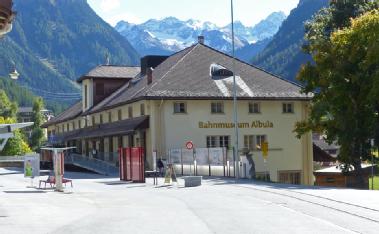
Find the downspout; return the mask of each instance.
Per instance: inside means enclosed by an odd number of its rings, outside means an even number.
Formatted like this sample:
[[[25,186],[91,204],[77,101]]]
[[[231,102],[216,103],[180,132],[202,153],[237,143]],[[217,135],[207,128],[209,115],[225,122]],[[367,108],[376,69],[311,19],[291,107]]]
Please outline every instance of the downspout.
[[[156,146],[158,150],[159,148],[159,156],[162,160],[163,148],[165,148],[164,144],[165,140],[164,142],[165,135],[164,131],[165,127],[164,125],[164,121],[162,117],[162,107],[164,103],[164,101],[162,98],[161,101],[159,105],[159,125],[159,136],[160,134],[159,140],[156,140]]]

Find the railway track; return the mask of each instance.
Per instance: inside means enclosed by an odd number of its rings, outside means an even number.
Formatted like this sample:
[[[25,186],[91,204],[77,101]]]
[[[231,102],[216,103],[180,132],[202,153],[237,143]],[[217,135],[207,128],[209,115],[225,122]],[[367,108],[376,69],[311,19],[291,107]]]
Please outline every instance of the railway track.
[[[282,188],[272,188],[268,189],[236,184],[237,185],[232,185],[238,187],[275,195],[282,196],[304,202],[310,204],[323,207],[329,209],[346,214],[374,223],[379,224],[379,209],[372,208],[356,204],[350,203],[329,198],[325,197],[288,189]]]

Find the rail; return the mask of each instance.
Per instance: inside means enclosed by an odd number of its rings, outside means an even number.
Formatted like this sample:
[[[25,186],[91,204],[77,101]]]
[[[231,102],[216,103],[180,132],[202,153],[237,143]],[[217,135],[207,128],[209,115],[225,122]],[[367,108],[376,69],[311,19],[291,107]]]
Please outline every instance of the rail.
[[[19,162],[24,161],[24,156],[0,156],[0,162]]]
[[[73,164],[73,165],[87,169],[103,175],[112,176],[118,176],[119,174],[119,168],[112,164],[105,162],[105,161],[94,158],[87,157],[79,154],[70,153],[65,155],[65,163],[68,164]]]

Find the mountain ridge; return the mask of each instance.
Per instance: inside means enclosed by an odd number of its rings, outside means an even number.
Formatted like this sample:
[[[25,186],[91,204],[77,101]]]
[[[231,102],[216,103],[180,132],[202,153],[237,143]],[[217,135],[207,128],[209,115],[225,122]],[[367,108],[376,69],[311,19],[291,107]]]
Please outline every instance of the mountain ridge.
[[[164,54],[170,54],[185,48],[197,42],[197,37],[201,35],[205,36],[205,43],[217,49],[227,53],[231,51],[231,35],[230,24],[220,27],[215,24],[208,21],[203,22],[195,19],[181,20],[171,16],[160,20],[152,19],[140,24],[135,24],[124,21],[118,22],[115,28],[119,33],[128,39],[141,55],[156,54],[156,50]],[[246,27],[239,21],[235,21],[235,40],[236,48],[239,49],[252,43],[257,41],[264,40],[271,37],[279,28],[286,16],[283,12],[273,12],[268,17],[252,27]]]

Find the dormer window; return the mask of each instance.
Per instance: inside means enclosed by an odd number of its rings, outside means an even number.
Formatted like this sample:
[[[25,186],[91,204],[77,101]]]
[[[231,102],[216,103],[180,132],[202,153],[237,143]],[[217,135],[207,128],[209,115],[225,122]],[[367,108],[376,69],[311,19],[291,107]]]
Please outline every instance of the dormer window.
[[[88,107],[88,86],[86,85],[84,85],[84,106],[86,110]]]

